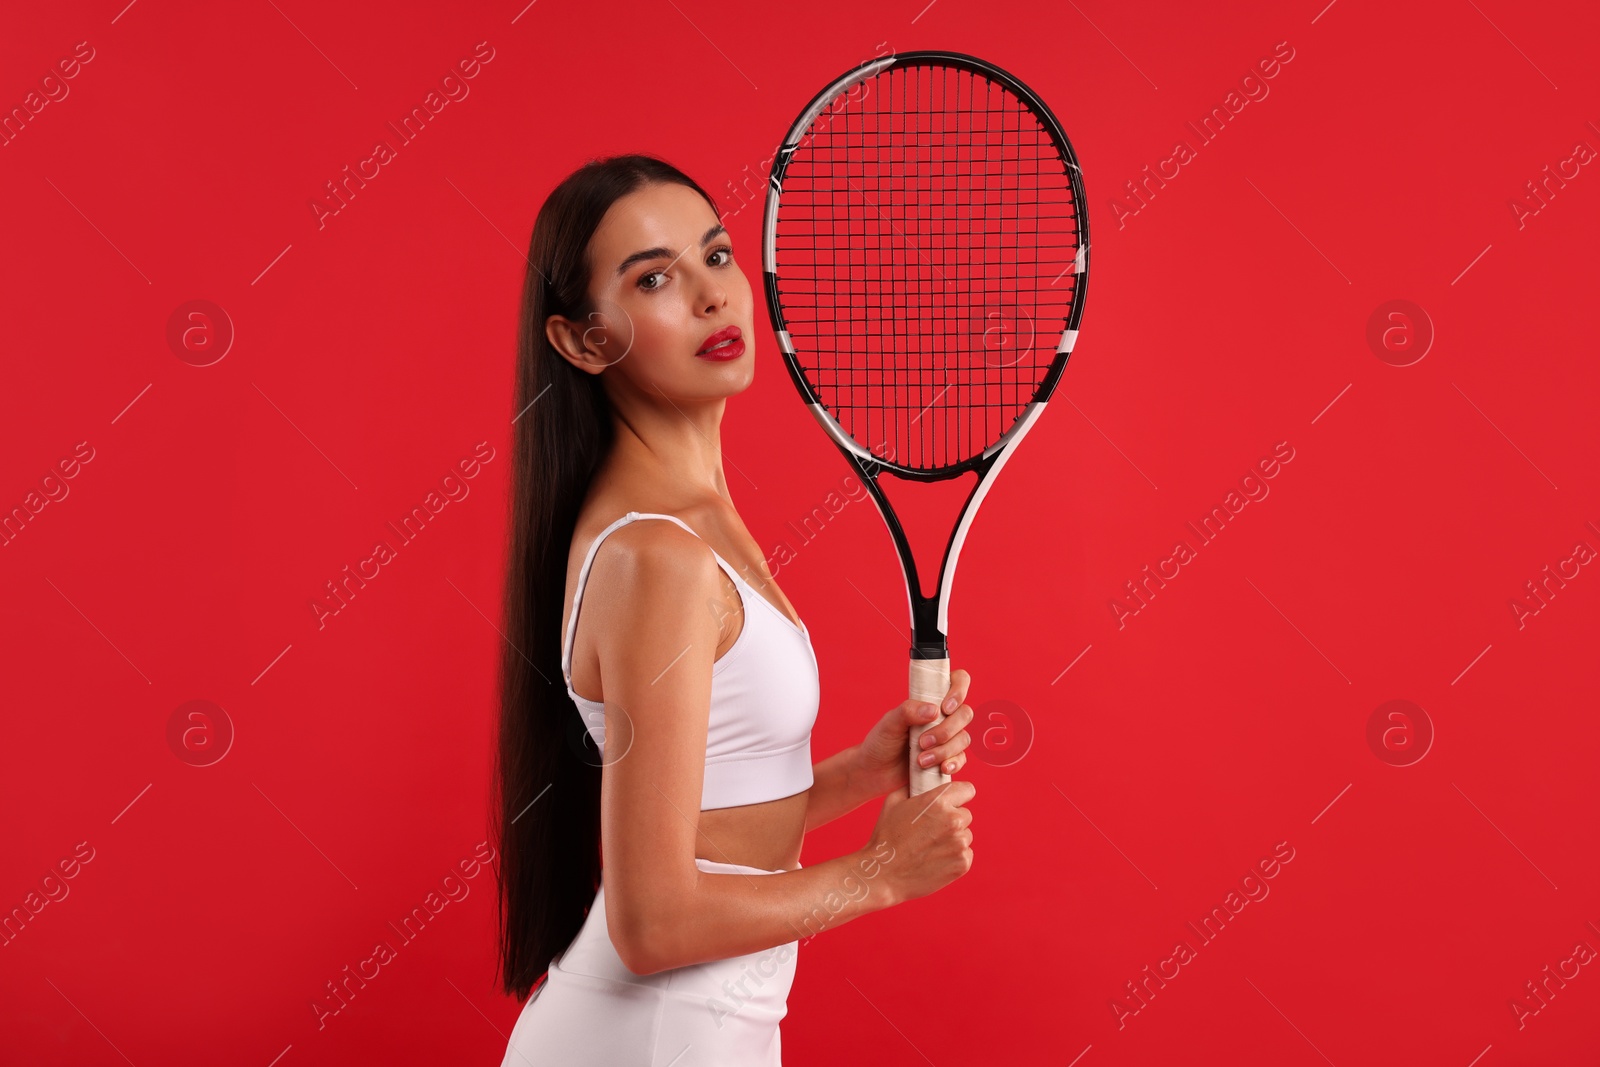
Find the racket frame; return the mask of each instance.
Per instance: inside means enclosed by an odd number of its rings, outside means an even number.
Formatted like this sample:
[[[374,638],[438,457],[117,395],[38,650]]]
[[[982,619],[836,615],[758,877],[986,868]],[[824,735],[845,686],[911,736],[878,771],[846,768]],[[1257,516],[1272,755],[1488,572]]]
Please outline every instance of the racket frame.
[[[763,278],[770,318],[789,374],[815,419],[859,475],[891,534],[905,580],[912,631],[910,698],[939,705],[949,684],[948,609],[957,562],[973,518],[1001,469],[1045,409],[1076,343],[1087,284],[1089,240],[1087,202],[1077,157],[1056,116],[1037,94],[1009,73],[984,60],[960,52],[921,50],[888,55],[866,62],[834,80],[807,104],[780,146],[773,160],[763,222]],[[914,468],[875,454],[850,435],[824,405],[800,365],[782,310],[777,269],[777,219],[786,171],[803,138],[822,111],[859,84],[892,69],[932,64],[965,70],[996,83],[1022,101],[1054,142],[1071,186],[1080,239],[1072,269],[1075,276],[1072,304],[1053,360],[1023,413],[982,452],[956,463],[934,469]],[[932,596],[924,596],[910,540],[877,480],[884,470],[913,481],[945,481],[975,470],[978,475],[946,544],[937,588]],[[912,728],[910,794],[916,795],[951,779],[939,767],[923,768],[916,763],[920,734],[943,720],[943,708],[934,722]]]

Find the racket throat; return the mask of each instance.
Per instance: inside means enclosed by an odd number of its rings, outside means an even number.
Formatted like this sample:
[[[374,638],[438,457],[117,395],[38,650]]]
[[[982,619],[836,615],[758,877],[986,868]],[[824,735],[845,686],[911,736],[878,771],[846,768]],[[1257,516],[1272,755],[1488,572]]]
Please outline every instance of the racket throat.
[[[914,660],[946,660],[949,656],[946,636],[938,627],[939,606],[937,597],[929,598],[913,593],[912,598],[913,640],[910,650],[910,658]]]

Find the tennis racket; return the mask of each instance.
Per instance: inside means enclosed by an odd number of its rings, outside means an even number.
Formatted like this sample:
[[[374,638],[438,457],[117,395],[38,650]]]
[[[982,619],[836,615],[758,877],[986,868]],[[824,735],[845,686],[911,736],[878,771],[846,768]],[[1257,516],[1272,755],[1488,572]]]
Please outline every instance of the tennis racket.
[[[1076,341],[1086,287],[1089,246],[1085,197],[1077,158],[1056,118],[1040,98],[1010,74],[972,55],[917,50],[870,60],[827,85],[801,112],[774,157],[763,225],[764,282],[772,323],[791,378],[816,419],[865,483],[893,539],[907,587],[911,630],[909,696],[939,706],[949,686],[948,607],[957,560],[972,519],[1002,467],[1046,407]],[[947,542],[935,591],[924,594],[911,544],[878,479],[884,474],[921,483],[957,478],[970,471],[978,475]],[[951,780],[941,767],[919,767],[919,737],[943,719],[943,709],[933,723],[914,725],[910,735],[910,795],[922,794]]]

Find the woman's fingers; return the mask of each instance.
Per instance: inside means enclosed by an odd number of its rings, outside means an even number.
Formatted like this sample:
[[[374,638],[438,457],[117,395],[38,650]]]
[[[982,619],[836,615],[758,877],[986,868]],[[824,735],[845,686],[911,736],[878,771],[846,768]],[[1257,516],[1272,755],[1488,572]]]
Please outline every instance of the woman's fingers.
[[[920,740],[922,751],[918,758],[919,765],[924,767],[939,766],[941,771],[948,774],[958,770],[967,763],[964,751],[972,741],[965,728],[976,717],[973,709],[965,703],[970,686],[970,673],[963,669],[951,670],[950,684],[940,709],[944,717],[937,726],[924,731]]]
[[[975,713],[970,706],[962,705],[942,720],[937,726],[924,731],[919,744],[925,749],[949,742],[973,720]]]
[[[949,742],[930,751],[935,757],[938,762],[944,763],[952,760],[961,754],[970,744],[971,738],[967,731],[963,731]]]
[[[964,751],[971,743],[971,736],[964,728],[974,717],[973,709],[963,704],[939,726],[924,733],[922,742],[925,749],[919,756],[919,765],[926,767],[939,762],[944,773],[952,773],[965,763]]]
[[[958,669],[951,672],[951,683],[940,709],[946,714],[954,713],[965,700],[970,683],[970,676],[967,671]]]

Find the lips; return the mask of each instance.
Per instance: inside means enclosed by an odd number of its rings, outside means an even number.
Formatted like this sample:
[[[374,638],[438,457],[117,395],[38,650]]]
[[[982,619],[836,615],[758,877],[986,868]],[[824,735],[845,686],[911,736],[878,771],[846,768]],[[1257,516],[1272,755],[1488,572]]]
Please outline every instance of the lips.
[[[742,336],[740,329],[736,326],[728,326],[714,333],[708,337],[695,355],[705,355],[712,347],[727,341],[739,341]]]

